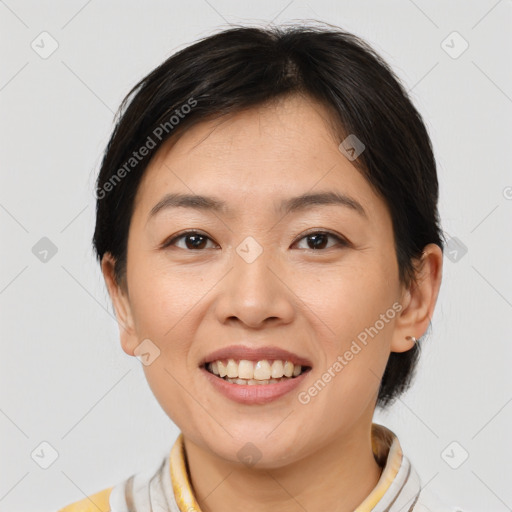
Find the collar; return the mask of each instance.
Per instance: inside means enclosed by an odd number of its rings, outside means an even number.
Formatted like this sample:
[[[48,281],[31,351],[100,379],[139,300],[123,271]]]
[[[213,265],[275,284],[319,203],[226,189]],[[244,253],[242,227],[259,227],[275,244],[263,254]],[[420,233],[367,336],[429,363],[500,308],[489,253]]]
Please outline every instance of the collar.
[[[376,512],[376,507],[385,496],[394,502],[400,491],[401,487],[397,486],[397,475],[403,466],[404,456],[398,438],[392,431],[380,424],[372,423],[371,434],[372,450],[376,461],[383,470],[375,487],[363,502],[356,508],[355,512]],[[182,433],[180,433],[171,450],[169,461],[170,473],[175,499],[180,512],[202,512],[195,498],[190,481]],[[396,496],[389,496],[390,491],[395,492]]]

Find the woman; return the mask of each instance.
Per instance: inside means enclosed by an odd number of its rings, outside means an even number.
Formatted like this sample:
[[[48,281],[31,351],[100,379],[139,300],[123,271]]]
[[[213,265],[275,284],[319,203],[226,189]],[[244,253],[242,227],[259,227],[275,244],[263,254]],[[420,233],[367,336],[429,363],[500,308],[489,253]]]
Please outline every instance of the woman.
[[[147,380],[162,408],[182,432],[159,468],[139,474],[61,510],[184,511],[421,511],[452,511],[424,488],[393,431],[372,422],[375,406],[387,407],[410,386],[422,339],[429,326],[441,284],[443,239],[437,210],[438,184],[431,143],[421,118],[387,64],[361,39],[335,28],[295,28],[233,28],[208,37],[173,55],[132,89],[121,105],[119,119],[105,153],[97,183],[97,217],[94,244],[120,326],[122,350],[141,359]]]

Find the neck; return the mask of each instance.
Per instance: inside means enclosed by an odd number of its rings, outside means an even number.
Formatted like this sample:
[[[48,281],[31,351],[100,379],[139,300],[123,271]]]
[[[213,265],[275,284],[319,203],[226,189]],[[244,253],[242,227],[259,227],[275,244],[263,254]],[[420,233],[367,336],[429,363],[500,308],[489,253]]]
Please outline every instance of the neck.
[[[187,459],[192,487],[197,500],[203,512],[261,512],[274,509],[284,512],[295,512],[300,509],[315,512],[327,510],[335,512],[352,512],[371,492],[379,480],[382,470],[375,460],[371,444],[371,419],[366,425],[354,424],[350,432],[335,437],[332,441],[313,453],[291,464],[277,468],[267,469],[241,466],[219,458],[206,451],[184,438],[185,451]]]

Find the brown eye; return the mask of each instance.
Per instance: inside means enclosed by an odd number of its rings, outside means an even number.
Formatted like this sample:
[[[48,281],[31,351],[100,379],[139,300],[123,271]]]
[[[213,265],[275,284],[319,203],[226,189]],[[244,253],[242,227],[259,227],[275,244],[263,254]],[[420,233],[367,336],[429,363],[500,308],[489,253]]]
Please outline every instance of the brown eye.
[[[209,237],[201,233],[193,231],[190,231],[177,236],[173,238],[164,244],[164,247],[175,246],[187,250],[201,250],[207,248],[208,241],[212,242]],[[177,242],[181,242],[183,239],[183,243],[181,245]]]
[[[306,240],[307,247],[301,247],[303,248],[313,250],[320,250],[332,247],[337,245],[340,246],[347,246],[348,244],[345,240],[338,236],[332,233],[328,232],[314,232],[308,234],[299,240]],[[333,239],[336,242],[328,246],[327,246],[329,238]]]

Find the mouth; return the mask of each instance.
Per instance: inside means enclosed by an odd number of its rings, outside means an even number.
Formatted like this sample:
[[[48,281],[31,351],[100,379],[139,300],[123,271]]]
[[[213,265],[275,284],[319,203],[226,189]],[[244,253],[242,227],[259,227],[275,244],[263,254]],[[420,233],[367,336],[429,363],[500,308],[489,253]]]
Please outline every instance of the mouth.
[[[259,360],[237,359],[217,359],[203,364],[199,367],[209,372],[212,375],[231,384],[249,386],[257,386],[275,384],[292,380],[310,371],[313,367],[306,365],[298,364],[286,359],[263,359]]]

